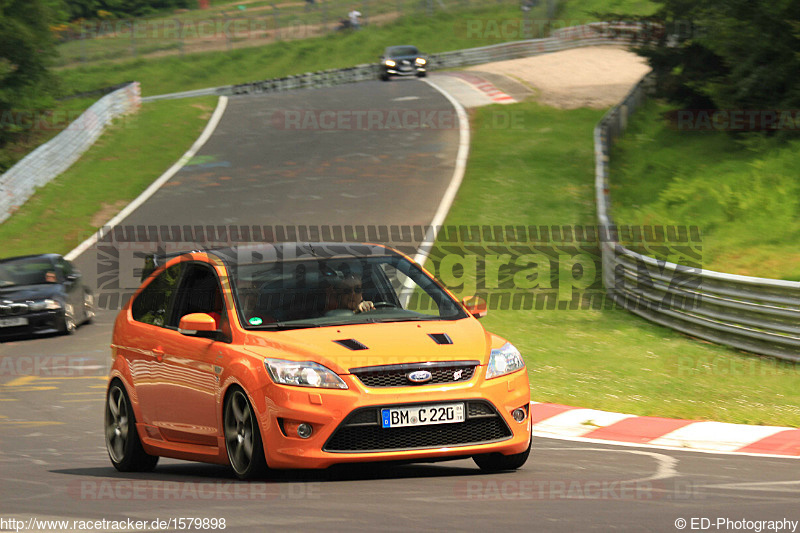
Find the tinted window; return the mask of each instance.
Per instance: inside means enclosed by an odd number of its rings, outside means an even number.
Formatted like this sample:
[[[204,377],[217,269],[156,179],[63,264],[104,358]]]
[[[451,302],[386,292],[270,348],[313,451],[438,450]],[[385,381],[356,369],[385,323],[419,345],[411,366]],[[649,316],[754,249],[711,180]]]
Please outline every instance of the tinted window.
[[[177,287],[184,264],[178,263],[163,272],[155,279],[137,296],[132,305],[132,315],[134,320],[162,327],[168,325],[172,307],[174,303]]]
[[[379,256],[357,257],[347,256],[322,259],[294,260],[271,262],[239,263],[235,269],[229,269],[239,305],[240,318],[245,327],[272,328],[284,328],[417,320],[460,319],[466,316],[455,301],[429,277],[407,260],[394,256]],[[371,302],[376,308],[367,313],[356,309],[363,302]]]
[[[187,266],[187,272],[181,285],[175,306],[176,310],[174,320],[179,321],[180,317],[193,313],[202,313],[215,314],[219,317],[223,314],[224,310],[222,294],[216,274],[210,267],[198,263]]]
[[[33,257],[16,259],[0,262],[0,287],[8,287],[18,285],[30,285],[48,283],[46,273],[55,271],[53,265],[47,257]]]

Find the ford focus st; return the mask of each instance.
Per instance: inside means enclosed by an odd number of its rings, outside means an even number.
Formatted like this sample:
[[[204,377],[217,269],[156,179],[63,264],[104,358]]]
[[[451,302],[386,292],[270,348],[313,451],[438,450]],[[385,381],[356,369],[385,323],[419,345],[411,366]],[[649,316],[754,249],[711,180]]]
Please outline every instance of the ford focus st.
[[[481,299],[458,301],[429,274],[403,254],[383,246],[362,244],[286,243],[235,247],[154,258],[144,283],[116,318],[112,347],[112,363],[105,410],[105,438],[111,462],[120,471],[151,471],[160,456],[230,465],[237,476],[246,479],[263,474],[269,468],[322,468],[341,463],[377,461],[427,462],[470,457],[484,470],[508,470],[522,467],[530,452],[529,380],[519,351],[504,339],[485,331],[476,318],[487,312]]]

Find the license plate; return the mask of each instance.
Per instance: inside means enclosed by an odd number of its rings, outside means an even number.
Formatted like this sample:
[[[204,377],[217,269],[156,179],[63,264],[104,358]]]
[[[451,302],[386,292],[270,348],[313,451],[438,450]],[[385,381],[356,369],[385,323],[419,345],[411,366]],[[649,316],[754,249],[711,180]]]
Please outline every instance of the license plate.
[[[24,326],[28,324],[28,319],[24,317],[15,317],[11,318],[0,318],[0,327],[11,327]]]
[[[457,403],[455,404],[442,404],[418,406],[399,408],[389,408],[381,410],[382,428],[390,428],[412,426],[431,425],[451,423],[459,423],[465,421],[464,403]]]

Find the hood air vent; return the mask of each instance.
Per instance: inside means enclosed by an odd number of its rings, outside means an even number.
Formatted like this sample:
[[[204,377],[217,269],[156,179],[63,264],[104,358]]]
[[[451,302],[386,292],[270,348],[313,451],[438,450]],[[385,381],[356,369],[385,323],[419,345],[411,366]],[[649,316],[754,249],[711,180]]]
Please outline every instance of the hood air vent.
[[[332,341],[344,347],[354,351],[369,349],[367,346],[354,339],[343,339],[341,340]]]
[[[454,344],[450,338],[447,334],[443,333],[434,333],[432,334],[428,334],[437,344],[444,345],[449,345]]]

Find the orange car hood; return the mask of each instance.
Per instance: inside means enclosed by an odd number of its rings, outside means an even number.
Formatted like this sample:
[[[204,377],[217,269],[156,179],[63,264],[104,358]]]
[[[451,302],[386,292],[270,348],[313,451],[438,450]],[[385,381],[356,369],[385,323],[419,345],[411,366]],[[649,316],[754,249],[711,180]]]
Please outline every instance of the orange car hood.
[[[405,322],[340,326],[291,330],[279,332],[249,332],[245,341],[245,348],[258,356],[301,361],[314,361],[324,365],[339,374],[348,374],[350,369],[369,366],[423,362],[466,360],[476,360],[486,365],[493,338],[475,319],[463,319],[456,321]],[[335,342],[352,339],[367,347],[365,349],[353,350]],[[438,344],[429,334],[445,333],[453,344]]]

